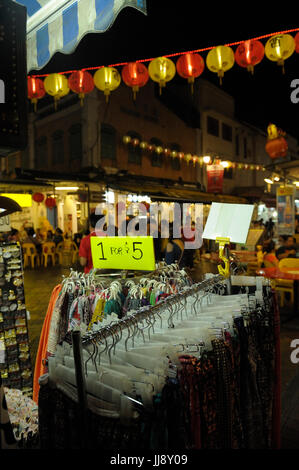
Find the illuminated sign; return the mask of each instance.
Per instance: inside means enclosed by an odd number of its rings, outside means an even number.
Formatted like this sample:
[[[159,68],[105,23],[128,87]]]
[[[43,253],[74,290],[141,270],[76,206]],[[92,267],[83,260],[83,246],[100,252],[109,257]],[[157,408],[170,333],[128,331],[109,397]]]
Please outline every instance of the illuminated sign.
[[[22,207],[32,207],[32,198],[31,194],[22,194],[6,193],[2,193],[1,196],[2,196],[12,199],[16,202]]]
[[[117,237],[91,237],[91,245],[93,265],[94,268],[103,269],[117,269],[132,270],[151,271],[155,270],[155,261],[153,237]]]

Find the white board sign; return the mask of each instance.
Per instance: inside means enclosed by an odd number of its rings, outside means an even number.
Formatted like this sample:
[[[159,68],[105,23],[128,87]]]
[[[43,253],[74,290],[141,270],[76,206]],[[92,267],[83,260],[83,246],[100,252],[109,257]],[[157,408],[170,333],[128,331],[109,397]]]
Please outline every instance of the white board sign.
[[[9,215],[5,215],[7,216],[0,217],[0,232],[7,232],[11,230],[10,219]]]
[[[209,215],[203,233],[203,238],[214,240],[218,237],[228,237],[232,243],[246,243],[248,232],[250,225],[254,207],[253,205],[241,204],[212,203]]]

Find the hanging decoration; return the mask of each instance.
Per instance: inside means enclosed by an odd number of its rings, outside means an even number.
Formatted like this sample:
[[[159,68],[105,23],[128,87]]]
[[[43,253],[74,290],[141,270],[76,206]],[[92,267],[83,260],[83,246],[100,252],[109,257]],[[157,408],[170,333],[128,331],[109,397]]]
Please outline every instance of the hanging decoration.
[[[225,46],[220,45],[210,50],[207,56],[206,60],[206,64],[209,70],[217,74],[220,80],[220,84],[222,84],[222,80],[224,73],[233,67],[235,59],[234,58],[234,53],[231,47]]]
[[[68,81],[66,77],[64,75],[56,73],[53,73],[46,77],[44,84],[45,91],[50,95],[54,97],[54,106],[56,110],[57,108],[57,104],[58,100],[65,96],[69,93],[70,89],[68,85]]]
[[[123,67],[122,72],[122,79],[126,85],[132,88],[133,94],[133,99],[136,100],[136,94],[139,90],[139,88],[145,86],[149,78],[149,74],[147,69],[145,65],[140,62],[130,62]]]
[[[77,93],[80,100],[81,106],[83,105],[83,102],[85,94],[90,93],[94,88],[94,83],[93,76],[88,72],[84,70],[80,70],[72,73],[69,78],[68,81],[69,88],[74,92]]]
[[[150,78],[154,81],[159,83],[159,91],[161,96],[162,88],[166,86],[166,82],[167,82],[173,79],[175,75],[176,69],[174,62],[166,57],[159,57],[152,60],[149,65],[148,70]]]
[[[35,193],[32,196],[33,201],[34,201],[39,204],[40,203],[42,203],[44,199],[44,195],[41,193],[37,193],[39,192]]]
[[[220,161],[215,161],[215,163],[210,165],[207,165],[207,192],[210,193],[222,193],[223,188],[223,184],[224,168],[219,162]]]
[[[94,82],[96,87],[101,91],[103,91],[106,98],[106,102],[108,102],[110,93],[116,89],[120,85],[121,81],[121,77],[117,69],[113,67],[103,67],[98,69],[94,76]]]
[[[277,65],[282,66],[282,72],[285,73],[284,65],[284,61],[292,55],[295,50],[295,40],[291,35],[287,34],[279,34],[281,35],[276,35],[270,38],[267,42],[265,46],[265,55],[269,60],[277,62]]]
[[[201,165],[205,164],[207,165],[212,162],[212,158],[209,156],[200,156],[194,155],[190,153],[179,152],[175,150],[170,150],[168,147],[156,146],[145,141],[138,141],[140,139],[132,138],[128,135],[124,135],[122,138],[123,144],[128,145],[139,146],[140,148],[149,152],[153,152],[154,151],[159,154],[163,154],[165,157],[178,158],[187,162],[193,161],[194,167],[197,163]],[[251,165],[235,162],[231,162],[226,160],[222,161],[218,158],[218,163],[220,163],[224,169],[230,167],[239,169],[252,170],[264,170],[264,167],[261,165],[249,164]]]
[[[131,141],[132,140],[130,136],[126,135],[124,136],[123,137],[123,141],[125,144],[129,144]]]
[[[56,201],[54,197],[47,197],[45,201],[45,204],[47,208],[52,209],[55,207],[56,207]]]
[[[27,81],[28,97],[31,101],[31,102],[34,106],[34,111],[38,110],[37,109],[37,104],[38,100],[44,97],[46,93],[43,82],[41,79],[29,76],[28,75]]]
[[[266,151],[270,157],[270,158],[275,159],[281,157],[287,157],[288,145],[285,138],[284,139],[285,132],[284,132],[277,128],[275,124],[270,123],[267,129],[268,135],[267,142],[265,148]]]
[[[83,95],[91,91],[94,85],[104,93],[107,101],[110,93],[120,85],[121,77],[116,67],[123,66],[122,77],[125,84],[133,89],[133,96],[134,100],[139,88],[147,83],[149,77],[159,84],[160,94],[168,81],[174,77],[176,72],[191,83],[192,92],[195,78],[202,74],[204,70],[204,60],[198,53],[207,51],[206,63],[208,70],[218,74],[221,83],[225,72],[233,67],[235,61],[240,67],[245,67],[253,73],[254,67],[263,60],[264,54],[270,61],[275,61],[281,66],[284,73],[284,61],[292,55],[295,50],[299,54],[299,28],[287,30],[269,34],[254,38],[214,47],[207,47],[184,53],[175,53],[152,59],[146,59],[114,65],[107,67],[102,66],[85,68],[80,71],[66,71],[62,73],[57,73],[38,75],[31,75],[28,79],[28,97],[36,107],[36,101],[44,96],[43,91],[54,97],[56,110],[58,100],[69,93],[70,89],[82,97],[81,104],[83,100]],[[88,75],[88,70],[96,71],[93,77]],[[260,40],[268,38],[265,48]],[[178,56],[176,65],[170,58]],[[147,70],[143,62],[150,62]],[[46,76],[44,83],[39,79]],[[235,53],[231,47],[237,46]],[[295,38],[289,33],[296,33]],[[69,76],[68,80],[65,75]]]
[[[235,60],[238,65],[242,67],[246,67],[249,72],[254,73],[254,66],[260,63],[264,56],[264,46],[260,41],[256,40],[248,40],[238,46],[235,52]]]
[[[194,80],[201,75],[204,70],[205,65],[204,60],[199,54],[195,53],[188,53],[181,56],[178,60],[176,64],[176,69],[179,75],[184,78],[188,80],[191,85],[191,92],[193,95],[193,90]]]

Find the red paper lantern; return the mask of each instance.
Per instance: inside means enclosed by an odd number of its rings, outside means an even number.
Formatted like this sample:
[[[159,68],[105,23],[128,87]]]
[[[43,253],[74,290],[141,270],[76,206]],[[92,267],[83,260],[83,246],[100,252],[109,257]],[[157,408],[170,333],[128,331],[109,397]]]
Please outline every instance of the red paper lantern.
[[[46,204],[47,208],[52,209],[55,207],[56,207],[56,202],[55,198],[51,197],[47,197],[45,202],[45,206]]]
[[[249,72],[253,73],[254,69],[254,66],[261,62],[264,56],[264,46],[260,41],[256,40],[248,40],[240,44],[236,50],[235,55],[235,59],[238,65],[242,67],[246,67]]]
[[[284,137],[282,136],[281,136],[277,138],[270,140],[266,143],[265,149],[268,154],[270,158],[275,159],[281,157],[286,157],[287,155],[288,145]]]
[[[79,70],[81,71],[74,71],[70,76],[68,80],[68,84],[70,89],[74,92],[77,93],[80,99],[81,104],[82,106],[83,102],[85,94],[90,93],[94,88],[94,81],[92,76],[89,72],[84,70]]]
[[[295,36],[294,38],[295,42],[295,50],[298,54],[299,52],[299,31]]]
[[[211,165],[207,165],[207,192],[210,193],[222,193],[223,183],[224,167],[220,164],[215,164]]]
[[[41,193],[34,193],[32,197],[32,198],[35,202],[39,203],[43,202],[44,199],[44,195]]]
[[[27,79],[27,89],[28,97],[31,101],[32,104],[34,104],[34,109],[36,112],[37,103],[38,99],[40,99],[45,96],[46,93],[44,88],[44,84],[42,80],[38,78],[28,76]]]
[[[122,78],[124,82],[127,86],[132,87],[133,93],[133,99],[136,100],[136,93],[138,92],[139,88],[144,86],[147,82],[149,78],[148,70],[144,64],[135,62],[130,62],[123,67],[122,72]]]
[[[188,53],[181,56],[178,60],[176,64],[176,68],[179,75],[184,78],[187,79],[190,84],[191,82],[191,89],[193,93],[193,87],[194,79],[202,74],[205,66],[204,60],[199,54],[195,53]]]

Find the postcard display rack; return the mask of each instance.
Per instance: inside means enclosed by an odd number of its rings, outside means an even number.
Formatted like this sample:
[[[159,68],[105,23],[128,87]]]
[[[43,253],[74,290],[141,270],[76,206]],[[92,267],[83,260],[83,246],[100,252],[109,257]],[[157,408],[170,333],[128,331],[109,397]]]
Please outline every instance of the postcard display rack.
[[[3,386],[13,389],[18,389],[22,391],[25,396],[32,397],[33,383],[32,370],[29,346],[29,342],[27,318],[27,313],[25,304],[24,285],[23,267],[21,246],[16,242],[0,244],[0,370]]]

